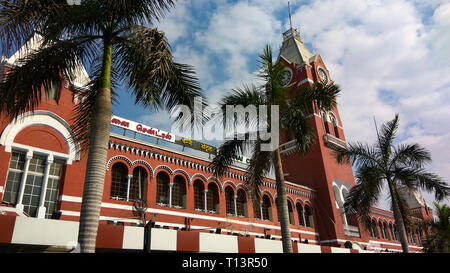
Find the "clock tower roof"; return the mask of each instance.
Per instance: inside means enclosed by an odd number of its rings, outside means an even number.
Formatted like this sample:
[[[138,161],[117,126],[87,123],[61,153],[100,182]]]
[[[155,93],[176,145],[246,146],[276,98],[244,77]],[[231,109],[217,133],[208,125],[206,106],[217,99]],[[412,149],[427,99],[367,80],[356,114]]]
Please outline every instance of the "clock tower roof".
[[[283,33],[283,43],[280,50],[280,57],[282,56],[285,60],[298,65],[309,64],[314,61],[315,57],[308,49],[301,39],[300,34],[296,29],[291,27],[289,30]]]

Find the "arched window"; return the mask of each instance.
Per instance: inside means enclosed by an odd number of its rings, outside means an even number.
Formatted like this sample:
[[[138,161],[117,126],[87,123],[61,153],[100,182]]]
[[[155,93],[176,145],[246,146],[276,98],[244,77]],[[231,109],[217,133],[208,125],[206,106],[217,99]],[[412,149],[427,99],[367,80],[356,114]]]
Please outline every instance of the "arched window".
[[[157,186],[156,197],[156,203],[160,205],[168,205],[169,203],[169,186],[170,180],[168,175],[164,172],[159,172],[157,176],[156,182]]]
[[[394,226],[394,236],[395,240],[394,238],[395,241],[399,241],[398,236],[399,238],[398,233],[396,226]]]
[[[199,180],[195,180],[194,183],[194,208],[197,210],[203,210],[205,209],[204,196],[204,186],[203,182]]]
[[[237,216],[248,217],[247,206],[247,200],[245,191],[243,189],[239,189],[237,192],[237,201],[236,199],[237,215],[239,215]]]
[[[339,137],[338,132],[337,121],[335,117],[333,116],[335,115],[330,115],[329,117],[330,119],[331,127],[331,131],[332,133],[331,134],[337,137]]]
[[[261,210],[261,205],[262,205],[260,200],[261,200],[259,196],[252,198],[253,207],[254,217],[256,219],[262,219]]]
[[[376,223],[375,220],[372,220],[371,225],[371,237],[374,238],[379,238],[379,236]]]
[[[130,187],[129,198],[132,201],[139,200],[137,199],[146,200],[147,184],[147,172],[144,168],[140,167],[136,167],[133,171],[133,177],[131,181]]]
[[[383,221],[382,223],[380,220],[379,224],[380,232],[381,230],[382,239],[387,240],[388,240],[387,237],[386,233],[386,229],[384,227]]]
[[[263,220],[267,220],[272,221],[272,209],[271,202],[268,196],[266,195],[264,195],[262,201],[263,199],[262,208],[262,218]]]
[[[219,199],[218,188],[216,184],[214,183],[210,183],[208,184],[207,203],[207,209],[209,212],[218,213],[219,213]]]
[[[225,188],[226,209],[226,213],[230,215],[235,215],[234,197],[234,193],[233,189],[229,186]]]
[[[417,233],[418,239],[418,243],[421,247],[423,245],[422,240],[423,242],[422,233],[419,229]]]
[[[177,208],[186,208],[186,184],[185,180],[182,176],[176,175],[178,176],[175,176],[173,185],[172,190],[172,203],[171,201],[172,206],[176,207]]]
[[[294,223],[293,211],[292,206],[289,200],[287,200],[288,215],[289,223],[292,224]],[[278,222],[281,222],[280,215],[278,215]],[[276,200],[277,208],[278,209],[278,197]],[[279,210],[277,210],[278,211],[279,213]]]
[[[327,120],[325,112],[322,111],[321,114],[322,123],[324,131],[324,133],[329,133],[328,129],[326,125]]]
[[[411,243],[413,244],[417,244],[416,235],[415,237],[415,233],[413,230],[410,235],[411,237]]]
[[[305,219],[305,223],[306,227],[314,227],[314,224],[312,210],[310,206],[309,205],[305,205],[304,209]]]
[[[113,165],[111,175],[111,192],[110,197],[111,199],[120,200],[126,200],[127,198],[128,182],[128,170],[126,166],[121,163],[117,163]]]
[[[296,206],[299,222],[300,227],[301,226],[305,226],[305,222],[303,208],[301,204],[299,203],[297,203]]]
[[[392,237],[393,240],[396,241],[397,241],[396,232],[394,229],[393,225],[390,223],[389,225],[389,229],[391,233]]]
[[[385,223],[383,223],[383,227],[385,238],[383,239],[388,240],[390,240],[389,232],[387,226],[387,224]]]
[[[292,202],[287,201],[288,203],[288,207],[289,221],[292,226],[294,223],[294,218],[293,209],[291,203]]]

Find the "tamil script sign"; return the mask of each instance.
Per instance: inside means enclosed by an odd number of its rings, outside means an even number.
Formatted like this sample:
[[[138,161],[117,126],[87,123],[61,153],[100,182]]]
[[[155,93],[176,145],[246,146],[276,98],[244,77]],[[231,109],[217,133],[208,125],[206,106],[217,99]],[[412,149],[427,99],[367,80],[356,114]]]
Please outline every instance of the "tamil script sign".
[[[197,150],[205,152],[211,154],[215,154],[218,152],[217,151],[216,147],[203,143],[193,140],[182,137],[181,138],[177,137],[175,143],[181,145],[185,147],[188,147]]]
[[[112,125],[141,134],[153,137],[174,143],[175,143],[175,135],[169,132],[167,132],[145,125],[119,117],[115,116],[113,116],[111,122]]]
[[[219,151],[216,147],[203,143],[193,140],[182,137],[175,136],[173,133],[167,132],[139,123],[123,118],[116,116],[112,116],[111,125],[140,134],[149,136],[153,137],[170,142],[204,152],[215,155]],[[233,161],[245,164],[249,164],[250,159],[244,156],[238,155],[233,158]]]

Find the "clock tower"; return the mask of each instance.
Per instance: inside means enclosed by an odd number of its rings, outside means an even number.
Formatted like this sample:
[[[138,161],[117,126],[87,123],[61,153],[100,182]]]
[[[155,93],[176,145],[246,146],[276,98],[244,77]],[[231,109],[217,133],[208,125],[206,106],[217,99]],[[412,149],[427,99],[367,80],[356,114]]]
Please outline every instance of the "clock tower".
[[[354,216],[343,214],[343,205],[345,198],[355,183],[352,169],[350,164],[343,165],[337,164],[332,154],[334,147],[347,147],[342,123],[337,106],[327,112],[315,112],[311,119],[311,123],[316,133],[316,142],[310,149],[306,156],[302,157],[294,145],[295,140],[288,142],[284,136],[280,137],[282,145],[280,147],[286,181],[297,184],[306,186],[316,190],[316,195],[313,214],[316,227],[320,235],[319,241],[322,245],[341,246],[348,241],[363,241],[367,236]],[[283,41],[278,60],[286,65],[286,72],[283,78],[284,84],[290,87],[289,93],[301,92],[301,88],[306,85],[311,85],[315,82],[321,82],[325,84],[333,83],[332,76],[320,54],[312,54],[302,40],[299,32],[292,27],[283,34]]]

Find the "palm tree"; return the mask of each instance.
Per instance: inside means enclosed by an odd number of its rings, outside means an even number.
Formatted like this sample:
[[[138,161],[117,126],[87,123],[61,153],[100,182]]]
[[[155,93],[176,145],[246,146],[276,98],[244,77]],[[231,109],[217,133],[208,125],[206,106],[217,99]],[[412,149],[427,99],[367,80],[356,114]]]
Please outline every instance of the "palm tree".
[[[241,105],[245,107],[250,105],[267,107],[268,116],[267,120],[271,120],[271,108],[278,104],[280,111],[279,127],[282,133],[290,139],[295,137],[297,146],[304,155],[314,142],[315,134],[310,122],[310,116],[318,109],[324,109],[329,110],[335,103],[335,98],[341,89],[335,85],[323,85],[318,83],[298,91],[290,98],[285,86],[281,82],[284,66],[281,62],[273,63],[272,50],[270,46],[266,46],[263,52],[259,56],[261,67],[258,77],[263,82],[262,86],[248,85],[233,90],[232,94],[224,97],[219,104],[224,113],[227,107]],[[273,165],[276,179],[278,204],[277,205],[282,234],[283,250],[286,254],[292,252],[292,246],[289,222],[286,191],[282,166],[279,143],[275,143],[275,149],[268,151],[260,148],[269,142],[259,138],[255,140],[250,137],[252,133],[248,132],[243,136],[236,135],[234,139],[226,141],[220,146],[219,151],[212,161],[211,165],[217,178],[223,176],[235,157],[248,151],[252,155],[247,170],[246,182],[249,187],[252,199],[256,200],[259,196],[259,189],[262,185],[264,178],[270,171]],[[250,120],[247,115],[244,122],[251,126],[265,126],[268,132],[278,128],[271,128],[272,124],[259,119],[261,112],[257,120]],[[224,123],[226,129],[231,125],[236,125],[237,120],[229,120]]]
[[[419,231],[425,231],[426,235],[426,239],[424,242],[424,248],[426,252],[443,253],[450,253],[450,207],[446,204],[440,205],[434,201],[435,212],[439,220],[437,222],[431,221],[433,220],[423,222],[418,224]]]
[[[338,163],[351,163],[356,169],[355,178],[357,185],[350,190],[344,205],[345,213],[356,213],[366,227],[370,228],[370,210],[378,201],[383,185],[387,185],[395,222],[398,228],[398,233],[404,254],[408,252],[407,230],[410,224],[409,209],[406,202],[404,193],[421,189],[430,192],[434,191],[437,200],[441,200],[449,195],[450,189],[444,181],[437,175],[428,171],[424,168],[426,164],[431,162],[431,156],[429,152],[418,144],[394,144],[399,124],[399,118],[398,113],[394,119],[383,125],[378,133],[378,142],[370,147],[359,142],[355,143],[349,143],[347,149],[337,148],[335,152],[335,156]]]
[[[66,0],[1,0],[0,5],[0,36],[3,53],[9,54],[8,49],[18,48],[37,33],[42,37],[42,45],[35,49],[30,48],[30,54],[19,60],[18,65],[9,71],[0,86],[2,97],[0,104],[0,114],[6,113],[12,120],[21,113],[34,110],[40,104],[42,86],[46,87],[55,84],[60,84],[61,72],[70,79],[74,78],[81,63],[92,70],[91,81],[82,94],[84,100],[78,107],[74,119],[74,129],[83,147],[89,147],[80,219],[79,240],[82,252],[94,252],[104,183],[112,108],[115,93],[113,89],[119,81],[126,84],[138,103],[146,107],[173,109],[177,104],[193,105],[194,97],[201,94],[197,79],[191,66],[174,62],[169,44],[164,34],[155,28],[143,25],[152,25],[163,17],[173,7],[175,1],[167,0],[97,0],[81,1],[80,5],[69,5]]]

